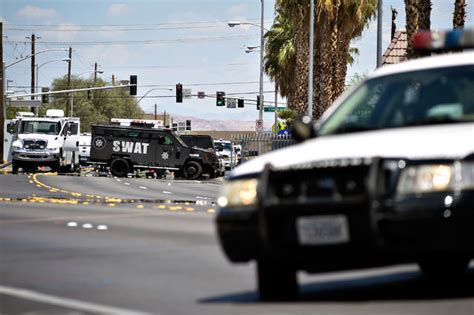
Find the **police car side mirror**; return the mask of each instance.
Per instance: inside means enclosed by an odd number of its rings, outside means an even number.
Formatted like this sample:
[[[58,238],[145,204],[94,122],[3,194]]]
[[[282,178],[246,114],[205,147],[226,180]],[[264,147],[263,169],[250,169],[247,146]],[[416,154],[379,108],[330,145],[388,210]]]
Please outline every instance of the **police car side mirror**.
[[[303,116],[303,117],[294,121],[291,127],[291,132],[293,139],[297,141],[298,142],[302,142],[309,139],[313,138],[317,136],[317,133],[312,121],[311,120],[309,116]]]

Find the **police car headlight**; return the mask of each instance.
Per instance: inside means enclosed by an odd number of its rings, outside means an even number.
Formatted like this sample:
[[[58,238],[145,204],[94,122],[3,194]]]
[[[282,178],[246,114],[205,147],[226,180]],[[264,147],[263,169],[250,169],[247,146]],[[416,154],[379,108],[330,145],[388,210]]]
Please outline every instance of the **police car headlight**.
[[[401,175],[398,183],[397,192],[400,194],[415,194],[445,191],[453,188],[454,178],[454,169],[453,165],[439,164],[441,165],[428,165],[410,166],[404,169]]]
[[[401,174],[397,187],[397,192],[402,195],[407,194],[418,194],[434,192],[439,192],[457,189],[474,189],[474,162],[457,162],[453,164],[419,165],[406,167]]]
[[[223,187],[223,196],[220,197],[217,202],[220,207],[224,207],[228,206],[233,207],[247,206],[254,205],[257,199],[257,186],[258,182],[257,179],[246,179],[244,180],[238,180],[226,182]]]

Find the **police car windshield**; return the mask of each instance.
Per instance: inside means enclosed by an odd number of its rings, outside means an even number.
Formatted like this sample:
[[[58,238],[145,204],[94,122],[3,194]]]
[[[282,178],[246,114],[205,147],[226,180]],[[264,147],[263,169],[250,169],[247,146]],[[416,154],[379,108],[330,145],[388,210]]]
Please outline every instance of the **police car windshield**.
[[[331,116],[324,121],[318,131],[318,135],[329,135],[380,129],[438,124],[470,122],[474,121],[474,66],[440,68],[389,75],[368,80],[360,86],[344,100]]]
[[[26,134],[39,134],[58,135],[61,129],[61,123],[59,122],[47,121],[22,121],[21,126],[21,133]]]

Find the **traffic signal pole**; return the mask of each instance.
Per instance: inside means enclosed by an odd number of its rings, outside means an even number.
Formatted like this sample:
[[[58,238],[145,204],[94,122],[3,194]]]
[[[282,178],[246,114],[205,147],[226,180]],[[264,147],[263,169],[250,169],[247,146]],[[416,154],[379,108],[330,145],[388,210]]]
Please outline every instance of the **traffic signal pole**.
[[[0,21],[0,154],[3,156],[0,160],[3,164],[4,130],[4,123],[6,116],[6,111],[4,99],[5,87],[5,83],[6,81],[4,76],[5,74],[5,68],[3,60],[3,22]]]

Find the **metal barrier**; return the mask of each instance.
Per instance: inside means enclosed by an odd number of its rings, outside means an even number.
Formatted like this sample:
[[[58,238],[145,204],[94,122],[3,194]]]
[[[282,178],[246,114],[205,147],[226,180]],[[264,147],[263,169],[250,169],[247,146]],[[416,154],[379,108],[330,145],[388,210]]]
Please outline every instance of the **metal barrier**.
[[[297,142],[288,135],[276,135],[272,133],[260,133],[256,134],[232,134],[232,140],[235,144],[239,144],[242,146],[242,150],[241,154],[242,162],[250,159],[259,155],[259,151],[261,155],[262,154],[272,151],[290,146]]]

